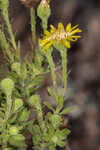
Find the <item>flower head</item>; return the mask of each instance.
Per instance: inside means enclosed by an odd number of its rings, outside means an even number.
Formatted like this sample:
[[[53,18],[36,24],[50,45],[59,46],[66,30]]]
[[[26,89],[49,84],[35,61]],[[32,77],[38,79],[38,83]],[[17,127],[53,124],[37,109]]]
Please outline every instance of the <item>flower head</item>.
[[[64,30],[64,27],[62,23],[58,23],[58,27],[57,29],[52,25],[50,25],[50,29],[51,27],[50,31],[46,30],[44,30],[44,35],[43,39],[39,39],[39,44],[41,48],[42,46],[44,50],[48,50],[48,49],[51,45],[55,44],[56,41],[58,44],[63,44],[68,48],[72,47],[71,46],[70,42],[72,41],[73,42],[77,41],[80,37],[80,36],[76,34],[83,31],[78,28],[77,29],[78,25],[77,25],[73,27],[71,27],[71,23],[68,24]]]

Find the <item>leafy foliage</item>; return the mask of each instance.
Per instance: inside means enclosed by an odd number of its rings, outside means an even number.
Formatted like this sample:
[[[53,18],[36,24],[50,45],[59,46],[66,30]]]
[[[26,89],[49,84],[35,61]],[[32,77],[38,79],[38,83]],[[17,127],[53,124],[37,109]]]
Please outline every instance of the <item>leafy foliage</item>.
[[[64,95],[67,88],[67,80],[68,76],[67,65],[67,50],[65,46],[66,43],[61,42],[55,41],[60,39],[63,33],[65,33],[63,25],[59,23],[57,31],[52,25],[50,33],[47,30],[48,19],[51,13],[50,5],[49,1],[45,0],[41,0],[37,10],[37,15],[41,18],[42,24],[43,29],[45,34],[44,38],[36,49],[36,27],[35,12],[34,8],[30,8],[31,22],[32,40],[33,42],[32,49],[35,53],[32,52],[32,60],[26,56],[23,62],[21,62],[20,51],[20,43],[16,43],[14,34],[13,34],[11,25],[9,19],[8,9],[9,5],[9,0],[0,0],[0,9],[6,25],[9,36],[9,40],[5,35],[4,29],[2,24],[0,27],[0,44],[2,48],[8,68],[8,72],[5,79],[3,79],[3,75],[0,67],[0,150],[27,150],[28,145],[27,144],[27,136],[24,136],[27,130],[31,135],[30,140],[33,146],[33,150],[56,150],[56,146],[63,147],[66,145],[67,136],[69,135],[70,131],[66,128],[61,130],[60,127],[63,122],[63,115],[65,115],[72,110],[72,107],[64,108]],[[62,61],[62,89],[60,93],[58,91],[55,72],[56,68],[53,59],[52,55],[53,51],[52,38],[50,41],[50,37],[52,33],[57,33],[57,38],[55,37],[53,41],[54,46],[57,48],[61,55]],[[50,95],[56,102],[56,107],[54,108],[49,102],[45,101],[43,105],[40,95],[37,95],[37,92],[44,83],[44,80],[47,73],[51,73],[53,84],[53,88],[49,87],[48,91]],[[73,30],[70,25],[71,34],[74,33],[82,31],[78,29]],[[48,108],[49,112],[44,113],[44,106]],[[31,111],[34,110],[35,116],[31,117]],[[45,52],[42,46],[47,44]],[[80,36],[75,36],[76,40]],[[74,37],[71,36],[72,40]],[[66,30],[67,31],[69,24]],[[48,65],[48,67],[44,67]]]

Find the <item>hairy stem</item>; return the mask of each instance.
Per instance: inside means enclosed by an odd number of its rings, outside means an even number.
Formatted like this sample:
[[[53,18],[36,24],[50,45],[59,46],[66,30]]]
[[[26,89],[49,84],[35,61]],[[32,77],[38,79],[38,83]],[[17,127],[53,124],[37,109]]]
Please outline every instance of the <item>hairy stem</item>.
[[[9,35],[10,35],[10,39],[13,47],[15,50],[17,49],[14,35],[12,29],[9,19],[8,15],[8,11],[7,10],[5,15],[5,12],[3,16],[7,26]]]
[[[67,70],[67,52],[65,47],[61,52],[62,62],[63,71],[62,78],[62,87],[63,85],[62,90],[62,96],[63,98],[67,87],[67,76],[68,78]]]
[[[51,54],[50,52],[48,56],[48,54],[46,55],[48,60],[49,66],[50,66],[51,74],[53,82],[53,85],[55,92],[56,101],[58,102],[58,93],[56,80],[55,67]]]
[[[36,23],[35,12],[34,8],[32,8],[30,9],[31,19],[31,24],[32,38],[32,45],[33,51],[35,49],[36,45]]]

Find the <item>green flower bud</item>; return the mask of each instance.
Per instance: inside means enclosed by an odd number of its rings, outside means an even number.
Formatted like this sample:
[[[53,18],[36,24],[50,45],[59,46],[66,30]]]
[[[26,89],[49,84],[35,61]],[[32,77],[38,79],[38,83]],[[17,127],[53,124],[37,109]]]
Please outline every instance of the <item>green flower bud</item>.
[[[38,5],[37,13],[40,18],[41,18],[43,27],[45,29],[47,29],[47,25],[48,19],[51,13],[51,10],[48,2],[46,1],[48,0],[42,0],[39,6]]]
[[[14,84],[13,80],[12,80],[8,78],[7,78],[1,81],[1,88],[6,95],[7,96],[11,96],[12,92],[12,91],[14,88]]]
[[[17,135],[19,131],[17,127],[16,126],[12,126],[11,128],[10,126],[9,133],[11,135]]]
[[[34,95],[30,97],[28,101],[28,103],[31,107],[35,107],[37,109],[41,109],[40,100],[40,96],[38,95]]]
[[[14,102],[14,112],[15,112],[20,108],[23,106],[23,100],[21,99],[16,98]]]
[[[9,2],[8,0],[0,0],[0,9],[3,11],[1,12],[5,12],[8,8]]]
[[[20,63],[16,62],[14,63],[13,63],[11,67],[12,71],[15,71],[19,76],[20,74],[20,70],[21,72],[20,67],[21,67]]]

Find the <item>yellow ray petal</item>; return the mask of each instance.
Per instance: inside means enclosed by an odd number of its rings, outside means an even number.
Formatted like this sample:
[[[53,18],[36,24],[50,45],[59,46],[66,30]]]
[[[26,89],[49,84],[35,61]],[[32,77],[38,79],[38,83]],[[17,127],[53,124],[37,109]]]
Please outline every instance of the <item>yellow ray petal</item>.
[[[74,35],[70,37],[75,38],[80,38],[82,36],[75,35],[77,36]]]
[[[72,38],[68,39],[72,42],[74,42],[78,40],[79,39],[75,39]]]
[[[78,27],[80,25],[75,25],[75,26],[71,28],[71,31]]]
[[[39,44],[41,47],[45,45],[47,42],[48,44],[48,40],[44,39],[46,40],[43,40],[39,39]]]
[[[81,36],[72,36],[67,39],[73,42],[77,41]]]
[[[50,36],[51,35],[49,31],[48,30],[44,30],[44,34],[48,36]]]
[[[69,41],[67,39],[65,42],[64,40],[64,45],[68,48],[72,47],[71,46]]]
[[[52,33],[56,31],[56,28],[52,25],[50,25],[51,30],[50,31],[51,33],[52,31]]]
[[[48,45],[47,43],[46,46],[42,49],[44,50],[48,50],[48,49],[53,43],[53,41],[49,42],[48,41]]]
[[[71,23],[69,23],[66,27],[66,32],[72,31],[71,30]]]
[[[64,27],[62,23],[60,23],[62,22],[58,23],[58,29],[64,29]]]
[[[72,35],[76,33],[82,32],[83,31],[78,28],[74,30],[70,33]]]

